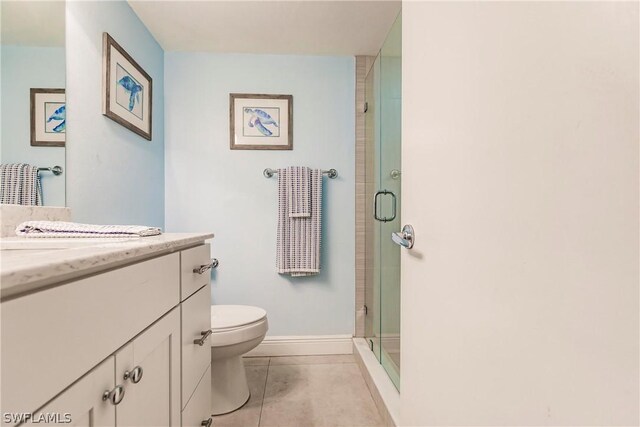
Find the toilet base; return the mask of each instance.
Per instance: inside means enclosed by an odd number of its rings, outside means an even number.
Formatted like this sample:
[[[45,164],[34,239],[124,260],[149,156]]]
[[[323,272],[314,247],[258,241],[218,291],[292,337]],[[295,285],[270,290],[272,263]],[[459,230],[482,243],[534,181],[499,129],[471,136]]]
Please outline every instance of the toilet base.
[[[244,365],[241,356],[236,356],[211,361],[211,391],[212,415],[219,415],[231,412],[240,408],[249,400],[250,396]]]

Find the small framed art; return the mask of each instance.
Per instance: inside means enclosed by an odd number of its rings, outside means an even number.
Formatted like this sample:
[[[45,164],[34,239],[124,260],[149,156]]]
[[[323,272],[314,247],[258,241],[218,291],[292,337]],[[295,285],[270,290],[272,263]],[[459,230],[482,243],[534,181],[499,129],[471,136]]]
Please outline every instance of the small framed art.
[[[138,64],[106,31],[103,35],[103,114],[118,123],[148,140],[152,140],[152,78]]]
[[[32,146],[64,147],[66,135],[66,112],[65,89],[30,88],[30,123],[31,145]]]
[[[235,150],[292,150],[293,136],[293,95],[242,94],[232,93],[230,97],[230,149]]]

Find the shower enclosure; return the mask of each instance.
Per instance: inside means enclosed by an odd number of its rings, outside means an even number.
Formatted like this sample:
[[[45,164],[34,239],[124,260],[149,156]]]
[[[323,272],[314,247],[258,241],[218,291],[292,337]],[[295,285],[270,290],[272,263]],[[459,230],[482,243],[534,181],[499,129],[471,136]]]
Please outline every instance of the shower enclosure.
[[[365,300],[367,309],[365,319],[365,336],[371,348],[398,390],[400,385],[400,247],[391,240],[391,234],[400,230],[401,172],[401,19],[399,15],[366,77],[365,84],[365,192],[366,199],[365,242]]]

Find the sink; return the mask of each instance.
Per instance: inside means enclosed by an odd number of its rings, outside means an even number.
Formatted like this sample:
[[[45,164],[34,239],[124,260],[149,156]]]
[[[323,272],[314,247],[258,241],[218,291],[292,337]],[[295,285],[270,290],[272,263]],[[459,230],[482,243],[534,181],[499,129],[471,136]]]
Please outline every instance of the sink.
[[[138,240],[138,238],[11,238],[7,239],[0,239],[0,250],[5,251],[9,250],[13,251],[18,250],[43,250],[66,249],[85,247],[92,247],[103,246],[116,243],[128,242]]]

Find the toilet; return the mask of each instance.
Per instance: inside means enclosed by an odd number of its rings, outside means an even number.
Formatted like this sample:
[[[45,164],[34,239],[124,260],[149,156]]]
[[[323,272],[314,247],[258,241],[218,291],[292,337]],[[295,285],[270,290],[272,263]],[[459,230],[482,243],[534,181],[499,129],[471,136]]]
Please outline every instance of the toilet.
[[[249,400],[250,394],[242,358],[244,354],[250,351],[262,342],[268,330],[267,314],[265,310],[257,307],[240,305],[211,305],[211,386],[212,414],[217,415],[231,412],[241,407]]]

